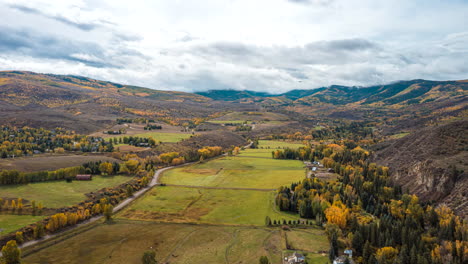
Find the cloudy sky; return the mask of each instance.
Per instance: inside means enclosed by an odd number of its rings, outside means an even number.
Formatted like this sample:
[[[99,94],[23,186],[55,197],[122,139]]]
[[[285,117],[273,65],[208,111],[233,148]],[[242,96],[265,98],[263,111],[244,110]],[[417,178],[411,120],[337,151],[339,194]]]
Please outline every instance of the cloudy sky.
[[[167,90],[196,91],[214,89],[245,89],[278,93],[294,89],[310,89],[334,84],[363,86],[417,78],[437,80],[468,79],[468,0],[217,0],[23,0],[0,0],[0,70],[26,70],[47,73],[82,75],[98,79]]]

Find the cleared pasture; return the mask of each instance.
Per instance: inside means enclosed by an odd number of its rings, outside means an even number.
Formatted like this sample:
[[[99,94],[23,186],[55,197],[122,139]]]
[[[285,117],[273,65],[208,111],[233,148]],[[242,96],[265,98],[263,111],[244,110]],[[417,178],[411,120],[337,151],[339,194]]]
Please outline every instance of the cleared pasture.
[[[92,161],[103,161],[116,162],[120,163],[121,161],[111,157],[94,155],[57,155],[41,154],[41,155],[30,157],[24,157],[12,159],[0,159],[0,170],[17,170],[25,172],[41,171],[50,170],[55,170],[68,167],[79,166],[85,163]]]
[[[281,238],[279,231],[266,228],[218,226],[175,224],[160,224],[152,222],[123,220],[119,219],[112,224],[101,224],[90,230],[79,234],[71,238],[55,244],[51,241],[51,246],[24,258],[25,262],[31,264],[53,263],[57,264],[88,263],[136,263],[141,263],[141,258],[145,250],[155,250],[158,263],[189,264],[249,263],[257,263],[260,256],[266,255],[276,264],[281,263]]]
[[[305,171],[301,162],[293,160],[275,160],[271,158],[271,154],[261,151],[248,149],[244,151],[238,156],[225,157],[208,162],[170,170],[164,173],[161,182],[167,184],[171,184],[218,187],[275,189],[280,186],[287,185],[293,182],[302,180],[305,176]]]
[[[124,218],[144,220],[152,220],[164,222],[194,223],[215,224],[248,225],[264,226],[265,222],[265,217],[268,216],[272,219],[281,220],[297,220],[297,216],[278,211],[273,204],[275,193],[271,192],[246,190],[214,189],[203,189],[167,186],[154,189],[137,201],[130,207],[124,210],[119,216]]]
[[[40,220],[45,217],[43,216],[19,215],[18,215],[0,214],[0,237],[14,231],[19,229],[29,224],[31,224]]]
[[[3,198],[23,198],[26,204],[27,203],[35,199],[37,205],[38,202],[42,202],[43,206],[49,208],[59,208],[65,206],[70,206],[78,203],[86,199],[86,193],[92,192],[107,187],[114,187],[130,180],[132,177],[128,176],[118,175],[116,176],[94,176],[92,181],[74,181],[70,183],[63,181],[57,181],[43,182],[15,185],[4,185],[0,186],[0,196]]]

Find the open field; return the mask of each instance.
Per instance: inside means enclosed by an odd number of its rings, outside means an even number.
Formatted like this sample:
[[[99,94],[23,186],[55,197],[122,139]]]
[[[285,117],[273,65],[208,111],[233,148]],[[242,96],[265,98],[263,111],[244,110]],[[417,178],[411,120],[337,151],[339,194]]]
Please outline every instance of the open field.
[[[329,248],[329,243],[326,235],[323,230],[307,229],[301,230],[303,229],[297,229],[290,231],[286,232],[287,239],[290,247],[291,248],[301,251],[311,252],[318,253],[326,252]],[[314,241],[314,243],[310,243],[310,241]]]
[[[45,217],[43,216],[19,215],[14,215],[0,214],[0,237],[14,231],[19,229],[27,225],[38,221]]]
[[[94,191],[107,187],[113,187],[125,182],[129,181],[132,177],[119,175],[117,176],[95,176],[92,181],[74,181],[70,183],[63,181],[42,182],[17,185],[4,185],[0,186],[0,193],[2,198],[23,198],[25,203],[32,200],[37,201],[35,203],[42,202],[44,207],[51,208],[59,208],[65,206],[70,206],[78,203],[86,199],[85,194]]]
[[[243,190],[215,189],[203,189],[167,186],[158,188],[152,190],[141,199],[137,201],[130,207],[124,210],[119,216],[132,219],[151,220],[166,222],[182,222],[216,224],[251,225],[264,225],[266,216],[270,216],[271,219],[282,220],[280,219],[293,220],[299,219],[297,217],[286,213],[280,212],[274,207],[274,192]]]
[[[271,155],[272,148],[290,146],[295,143],[281,142],[261,142],[263,146],[270,144],[271,149],[244,149],[240,155],[218,158],[204,163],[191,165],[166,171],[162,178],[162,183],[184,185],[186,186],[160,186],[151,190],[115,216],[114,224],[99,224],[88,230],[57,243],[53,241],[45,242],[51,246],[25,257],[25,263],[140,263],[143,252],[150,249],[155,250],[159,263],[187,264],[250,263],[257,263],[260,256],[267,255],[273,264],[281,264],[282,253],[286,248],[286,239],[296,247],[307,252],[310,263],[325,263],[327,258],[315,252],[326,249],[326,237],[321,230],[310,228],[284,232],[277,228],[265,228],[265,217],[269,216],[273,220],[297,220],[298,216],[279,211],[274,204],[275,191],[268,190],[305,178],[305,174],[302,162],[291,160],[272,160]],[[232,189],[234,188],[250,188],[254,190]],[[93,247],[82,247],[92,243]],[[25,249],[26,254],[33,248]]]
[[[17,170],[26,172],[39,171],[50,170],[54,170],[67,167],[79,166],[87,162],[92,161],[105,161],[116,162],[120,163],[122,161],[109,157],[105,156],[93,155],[54,155],[44,154],[38,156],[28,157],[24,157],[12,159],[0,159],[0,170]]]
[[[174,142],[178,142],[191,137],[193,135],[190,133],[181,133],[183,132],[178,133],[174,133],[154,132],[146,132],[142,133],[134,134],[131,136],[147,138],[151,137],[157,141],[155,142],[169,142],[167,143]],[[124,135],[114,136],[111,138],[122,138],[130,135]]]
[[[299,181],[305,177],[305,172],[300,161],[290,160],[274,160],[271,158],[243,156],[234,156],[230,157],[225,157],[208,162],[171,170],[164,173],[161,182],[167,184],[172,184],[200,186],[204,186],[238,188],[251,188],[274,189],[292,182]]]
[[[298,142],[297,142],[274,140],[259,140],[259,149],[272,149],[270,150],[278,149],[291,148],[293,149],[301,147],[305,146],[302,143]]]
[[[273,263],[277,264],[281,263],[282,239],[278,230],[265,228],[197,225],[175,224],[159,224],[152,222],[123,220],[119,219],[113,224],[101,224],[90,230],[28,256],[24,259],[26,263],[33,264],[52,263],[56,264],[83,263],[140,263],[144,251],[152,249],[156,251],[156,257],[159,263],[169,262],[173,264],[208,264],[231,263],[257,263],[260,256],[267,255]]]

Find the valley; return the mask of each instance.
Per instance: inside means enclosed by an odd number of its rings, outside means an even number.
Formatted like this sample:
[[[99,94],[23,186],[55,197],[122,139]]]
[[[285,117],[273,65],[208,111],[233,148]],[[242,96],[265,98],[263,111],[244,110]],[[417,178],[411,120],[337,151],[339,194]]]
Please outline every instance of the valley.
[[[155,254],[156,263],[257,263],[266,257],[271,264],[283,264],[285,259],[296,253],[310,264],[331,263],[352,249],[354,263],[403,263],[461,263],[468,254],[466,211],[468,200],[466,191],[467,167],[467,82],[414,80],[369,87],[332,86],[308,90],[295,90],[281,94],[226,90],[190,93],[157,90],[96,80],[84,77],[7,71],[0,73],[0,191],[0,246],[13,242],[20,246],[23,263],[141,263],[143,254]]]

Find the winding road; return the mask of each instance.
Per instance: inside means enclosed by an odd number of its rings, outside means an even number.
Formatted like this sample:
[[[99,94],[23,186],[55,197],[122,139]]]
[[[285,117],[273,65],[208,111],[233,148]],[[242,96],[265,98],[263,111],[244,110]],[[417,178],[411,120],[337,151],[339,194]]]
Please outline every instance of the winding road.
[[[154,175],[148,186],[143,188],[136,192],[130,197],[126,199],[113,208],[113,212],[114,214],[121,210],[135,200],[140,197],[155,186],[161,185],[160,178],[163,172],[175,168],[187,166],[197,163],[198,162],[191,162],[180,165],[167,167],[157,170]],[[59,232],[52,234],[46,235],[40,239],[28,241],[20,245],[19,248],[24,248],[38,244],[45,241],[59,236],[66,232],[97,221],[104,217],[103,215],[99,215],[91,218],[78,224]],[[245,148],[249,148],[254,142],[250,142]],[[224,154],[217,157],[211,158],[213,159],[225,156],[228,154]],[[0,251],[0,258],[2,255]]]

